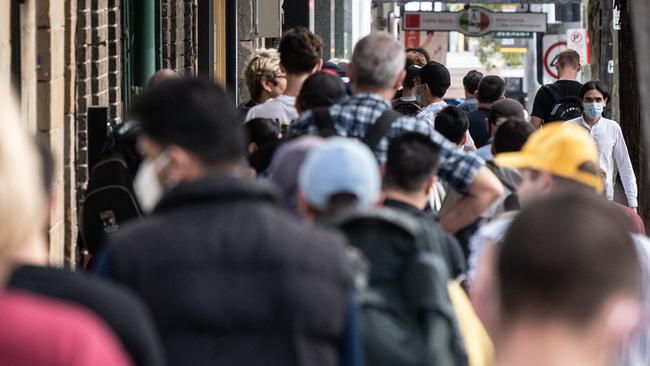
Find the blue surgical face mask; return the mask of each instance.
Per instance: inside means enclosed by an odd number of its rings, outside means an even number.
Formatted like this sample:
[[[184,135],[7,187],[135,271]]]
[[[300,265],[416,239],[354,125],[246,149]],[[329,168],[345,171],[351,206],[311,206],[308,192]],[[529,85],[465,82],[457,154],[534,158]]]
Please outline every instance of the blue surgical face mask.
[[[604,105],[601,103],[584,103],[583,105],[583,109],[586,116],[592,119],[598,119],[600,118],[602,114],[604,109]]]
[[[421,103],[421,95],[419,91],[418,85],[416,85],[414,89],[414,92],[416,100],[419,103]]]

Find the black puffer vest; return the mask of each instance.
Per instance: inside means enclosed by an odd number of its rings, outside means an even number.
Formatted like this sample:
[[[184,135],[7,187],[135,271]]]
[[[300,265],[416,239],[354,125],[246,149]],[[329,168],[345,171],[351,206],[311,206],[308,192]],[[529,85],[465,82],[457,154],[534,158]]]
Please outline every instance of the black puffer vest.
[[[150,308],[161,335],[170,365],[337,365],[350,285],[350,275],[344,257],[344,240],[338,235],[299,224],[280,208],[272,191],[256,182],[220,176],[212,176],[196,182],[180,185],[167,194],[150,217],[126,227],[111,239],[110,250],[116,279],[132,288],[142,296]]]

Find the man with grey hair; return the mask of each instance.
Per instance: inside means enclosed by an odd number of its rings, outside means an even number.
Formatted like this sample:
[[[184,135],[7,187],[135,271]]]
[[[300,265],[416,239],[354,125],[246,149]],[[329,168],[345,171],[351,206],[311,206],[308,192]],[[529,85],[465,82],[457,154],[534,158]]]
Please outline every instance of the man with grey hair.
[[[320,111],[313,110],[305,113],[292,123],[290,135],[295,136],[307,134],[337,135],[362,139],[371,146],[373,151],[380,162],[385,162],[389,141],[406,132],[418,132],[428,136],[437,144],[441,146],[439,177],[465,195],[439,219],[446,230],[454,232],[472,222],[500,196],[502,187],[497,178],[483,166],[483,161],[475,156],[462,153],[427,123],[414,118],[393,114],[390,101],[404,79],[406,72],[403,68],[405,61],[405,53],[401,44],[391,35],[385,32],[375,32],[361,39],[356,45],[347,72],[353,87],[353,96],[345,101]],[[371,135],[376,143],[369,143]],[[383,130],[375,125],[385,125]]]

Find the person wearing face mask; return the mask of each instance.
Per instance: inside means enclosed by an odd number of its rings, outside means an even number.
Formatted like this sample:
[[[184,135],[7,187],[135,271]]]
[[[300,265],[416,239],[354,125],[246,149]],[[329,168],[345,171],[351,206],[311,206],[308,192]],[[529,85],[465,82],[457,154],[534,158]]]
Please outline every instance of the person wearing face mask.
[[[245,132],[240,117],[223,89],[210,80],[170,80],[142,95],[133,107],[132,114],[142,124],[138,145],[145,158],[135,181],[136,193],[144,208],[153,211],[141,220],[130,222],[109,236],[104,253],[97,261],[96,270],[101,276],[125,285],[140,295],[149,309],[161,337],[169,365],[239,364],[244,365],[279,365],[300,364],[322,366],[338,365],[339,358],[349,360],[342,365],[358,365],[362,350],[356,343],[355,301],[351,291],[352,283],[345,256],[345,242],[339,235],[298,222],[284,209],[277,191],[267,183],[251,178],[247,157]]]
[[[599,160],[600,168],[606,173],[605,188],[605,195],[610,200],[614,200],[615,167],[621,179],[627,200],[627,206],[634,209],[638,208],[637,197],[638,192],[635,174],[633,170],[625,141],[620,127],[618,123],[602,116],[605,107],[610,99],[608,89],[604,82],[598,80],[586,82],[580,90],[579,97],[583,105],[583,113],[581,117],[566,122],[566,123],[585,127],[595,141],[599,154]]]

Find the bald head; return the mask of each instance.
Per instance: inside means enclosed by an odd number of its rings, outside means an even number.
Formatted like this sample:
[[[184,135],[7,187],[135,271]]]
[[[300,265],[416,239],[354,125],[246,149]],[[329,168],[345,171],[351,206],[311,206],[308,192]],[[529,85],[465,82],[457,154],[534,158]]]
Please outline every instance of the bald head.
[[[180,77],[174,70],[168,69],[163,69],[159,70],[151,77],[149,81],[148,88],[150,89],[164,81],[176,79],[179,79]]]

